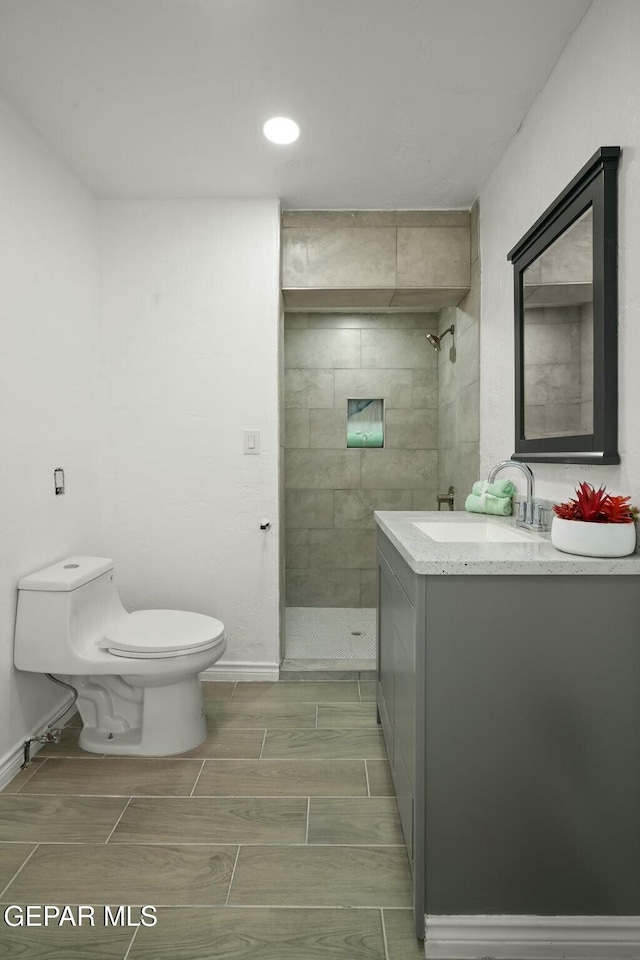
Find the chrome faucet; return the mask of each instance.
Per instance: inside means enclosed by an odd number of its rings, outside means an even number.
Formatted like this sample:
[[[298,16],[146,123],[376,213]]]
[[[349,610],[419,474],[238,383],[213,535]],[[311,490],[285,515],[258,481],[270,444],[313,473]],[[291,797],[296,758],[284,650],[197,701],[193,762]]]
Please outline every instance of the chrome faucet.
[[[517,502],[516,524],[531,530],[541,531],[550,529],[547,517],[547,511],[544,506],[535,500],[535,481],[534,474],[526,463],[514,460],[506,460],[495,465],[488,474],[488,482],[493,483],[498,473],[506,468],[515,468],[520,470],[525,476],[527,483],[526,501]]]

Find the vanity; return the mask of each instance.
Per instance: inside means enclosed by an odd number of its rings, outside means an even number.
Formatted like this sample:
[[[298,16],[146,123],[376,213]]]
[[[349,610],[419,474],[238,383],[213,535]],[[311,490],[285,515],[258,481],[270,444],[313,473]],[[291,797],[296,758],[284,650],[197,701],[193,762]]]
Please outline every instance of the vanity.
[[[439,936],[429,930],[434,919],[480,915],[629,916],[640,914],[640,553],[618,559],[585,558],[557,552],[546,535],[521,530],[512,519],[455,513],[377,512],[379,573],[377,706],[386,744],[413,880],[416,936],[430,940]]]

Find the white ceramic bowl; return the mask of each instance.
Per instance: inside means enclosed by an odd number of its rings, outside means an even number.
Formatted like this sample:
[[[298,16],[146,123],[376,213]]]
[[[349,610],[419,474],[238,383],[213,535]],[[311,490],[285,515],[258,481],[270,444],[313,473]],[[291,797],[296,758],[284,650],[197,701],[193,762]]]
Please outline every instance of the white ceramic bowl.
[[[606,558],[611,557],[622,557],[633,553],[636,548],[636,523],[600,523],[561,519],[555,515],[551,529],[551,542],[560,551],[576,555]]]

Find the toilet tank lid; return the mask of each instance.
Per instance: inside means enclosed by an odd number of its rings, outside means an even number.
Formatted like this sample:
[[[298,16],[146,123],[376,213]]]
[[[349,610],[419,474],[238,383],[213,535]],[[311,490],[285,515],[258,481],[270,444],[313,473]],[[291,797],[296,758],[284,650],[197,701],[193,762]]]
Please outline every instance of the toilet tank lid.
[[[98,557],[72,556],[36,572],[21,578],[18,583],[18,590],[48,591],[69,592],[93,580],[112,569],[114,565],[111,559]]]

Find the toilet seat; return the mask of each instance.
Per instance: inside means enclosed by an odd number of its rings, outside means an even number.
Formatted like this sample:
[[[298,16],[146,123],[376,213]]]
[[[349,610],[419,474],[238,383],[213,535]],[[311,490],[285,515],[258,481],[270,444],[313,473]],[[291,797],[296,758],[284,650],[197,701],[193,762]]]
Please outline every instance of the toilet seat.
[[[173,610],[143,610],[131,613],[115,622],[106,630],[104,639],[97,645],[115,656],[142,659],[178,657],[202,652],[224,641],[224,625],[218,620],[208,616],[190,612]]]

